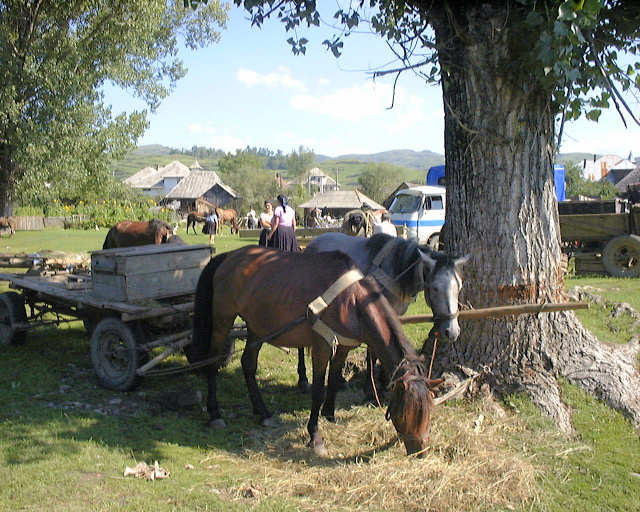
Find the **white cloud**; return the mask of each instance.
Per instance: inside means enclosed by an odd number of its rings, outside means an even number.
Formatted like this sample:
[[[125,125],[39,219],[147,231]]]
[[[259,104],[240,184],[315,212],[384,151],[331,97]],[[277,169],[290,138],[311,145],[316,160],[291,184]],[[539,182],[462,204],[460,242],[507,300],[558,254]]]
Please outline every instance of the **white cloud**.
[[[612,128],[607,126],[594,123],[590,123],[589,129],[572,131],[571,127],[566,127],[561,149],[561,153],[576,152],[585,152],[597,154],[614,154],[623,158],[627,158],[631,150],[635,156],[640,156],[640,130],[636,129]]]
[[[279,88],[305,90],[306,88],[303,82],[294,78],[291,74],[290,70],[280,65],[275,72],[262,74],[252,70],[244,68],[236,70],[236,79],[243,84],[250,86],[265,86],[269,88]]]
[[[425,103],[422,97],[407,93],[403,88],[398,87],[395,91],[395,99],[392,86],[388,84],[378,84],[368,81],[359,85],[347,88],[339,89],[331,93],[323,95],[300,94],[293,96],[290,100],[290,105],[296,110],[312,113],[342,121],[361,122],[376,119],[385,123],[385,127],[390,133],[397,134],[426,119],[425,110]],[[389,109],[393,100],[394,104],[393,109]]]

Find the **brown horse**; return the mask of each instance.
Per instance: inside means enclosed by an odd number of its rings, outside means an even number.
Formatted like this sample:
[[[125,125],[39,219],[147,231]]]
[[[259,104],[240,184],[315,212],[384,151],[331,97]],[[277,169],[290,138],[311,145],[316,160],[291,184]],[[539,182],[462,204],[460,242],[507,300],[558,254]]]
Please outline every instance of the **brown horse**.
[[[16,221],[14,217],[0,217],[0,229],[6,229],[8,228],[10,232],[9,236],[11,237],[15,232]]]
[[[231,229],[231,234],[238,233],[239,229],[238,218],[236,210],[230,209],[215,208],[216,214],[219,220],[217,224],[217,231],[218,233],[221,227],[226,222],[230,223]]]
[[[265,405],[255,378],[258,356],[262,344],[267,341],[275,346],[298,347],[311,347],[313,363],[312,407],[307,429],[310,435],[310,445],[319,456],[327,453],[318,430],[319,413],[334,422],[335,400],[342,369],[349,351],[363,341],[377,354],[392,379],[393,394],[386,416],[392,420],[409,454],[423,451],[428,440],[432,402],[430,387],[433,382],[428,379],[423,360],[403,332],[398,317],[373,278],[362,278],[350,257],[338,251],[318,254],[286,253],[261,247],[245,247],[216,257],[203,270],[196,289],[192,343],[184,349],[190,363],[211,359],[206,371],[208,382],[207,408],[210,417],[209,426],[224,427],[216,397],[216,380],[219,370],[229,358],[232,348],[227,336],[238,314],[246,321],[248,336],[241,362],[253,409],[268,426],[272,415]],[[325,377],[329,361],[329,389],[325,399]],[[324,307],[317,308],[318,298],[323,295]],[[316,328],[323,325],[329,329],[322,335]]]
[[[158,219],[153,219],[149,221],[122,221],[113,226],[108,232],[103,245],[103,249],[137,246],[142,245],[167,243],[171,237],[175,234],[175,228],[165,222]]]
[[[197,234],[195,227],[197,223],[202,223],[206,222],[206,218],[198,213],[200,212],[189,212],[187,216],[187,226],[186,231],[188,235],[190,226],[193,230],[193,234]]]

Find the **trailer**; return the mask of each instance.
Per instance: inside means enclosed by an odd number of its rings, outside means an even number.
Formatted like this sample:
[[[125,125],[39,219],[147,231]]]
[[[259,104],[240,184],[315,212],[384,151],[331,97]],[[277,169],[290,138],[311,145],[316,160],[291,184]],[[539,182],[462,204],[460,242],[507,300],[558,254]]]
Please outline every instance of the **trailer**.
[[[82,320],[90,337],[90,355],[99,383],[106,388],[123,391],[131,389],[155,366],[190,343],[193,299],[198,278],[211,257],[213,249],[210,245],[183,245],[165,244],[96,251],[91,254],[91,272],[73,274],[66,271],[46,271],[22,274],[0,274],[0,280],[8,281],[13,291],[0,294],[0,344],[22,345],[26,342],[28,331],[38,327]]]
[[[631,206],[627,201],[618,199],[609,201],[568,201],[558,203],[561,237],[565,251],[575,258],[576,273],[590,273],[609,274],[616,277],[640,277],[640,205]]]

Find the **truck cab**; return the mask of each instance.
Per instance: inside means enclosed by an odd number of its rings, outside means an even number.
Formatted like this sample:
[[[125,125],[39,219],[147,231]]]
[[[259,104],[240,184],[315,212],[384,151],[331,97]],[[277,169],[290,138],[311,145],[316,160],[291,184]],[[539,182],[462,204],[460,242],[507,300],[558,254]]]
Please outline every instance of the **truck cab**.
[[[398,191],[389,208],[392,223],[397,226],[404,226],[407,231],[408,238],[416,240],[420,244],[427,244],[435,251],[439,245],[439,235],[445,220],[446,191],[444,187],[434,186],[418,186]]]

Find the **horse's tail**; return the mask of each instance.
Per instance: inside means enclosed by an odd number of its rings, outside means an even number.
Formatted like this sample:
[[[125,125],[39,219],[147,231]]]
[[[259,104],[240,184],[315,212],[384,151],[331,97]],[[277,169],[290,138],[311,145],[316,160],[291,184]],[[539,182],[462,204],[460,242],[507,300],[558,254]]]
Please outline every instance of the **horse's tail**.
[[[213,327],[213,297],[214,275],[217,269],[223,262],[228,254],[224,253],[210,260],[200,275],[196,288],[194,303],[193,328],[192,340],[190,344],[185,347],[185,353],[191,364],[209,357]],[[225,366],[230,359],[233,343],[225,343],[224,351],[225,361],[218,363],[218,366]]]
[[[112,227],[108,232],[105,238],[102,248],[105,249],[115,248],[116,247],[114,239],[114,227]]]

